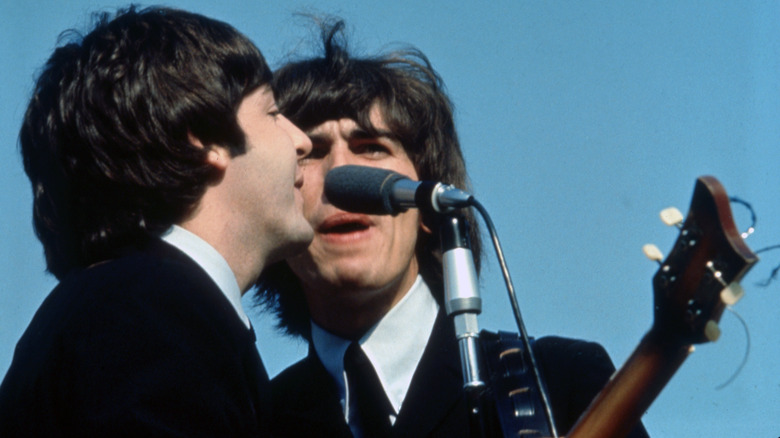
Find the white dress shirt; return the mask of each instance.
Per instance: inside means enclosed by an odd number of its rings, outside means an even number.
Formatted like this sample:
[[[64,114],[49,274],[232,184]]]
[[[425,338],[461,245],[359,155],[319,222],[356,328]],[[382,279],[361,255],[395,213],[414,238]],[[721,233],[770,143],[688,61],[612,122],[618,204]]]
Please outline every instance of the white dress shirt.
[[[373,365],[380,381],[397,415],[407,393],[414,373],[420,361],[433,329],[439,307],[425,282],[418,276],[414,284],[406,295],[374,326],[359,340],[360,345]],[[343,364],[344,355],[351,341],[339,337],[329,332],[312,322],[312,341],[316,352],[321,361],[338,386],[341,404],[348,424],[350,416],[350,404],[348,386]],[[354,424],[349,425],[356,437],[363,436]],[[394,415],[390,421],[396,421]]]
[[[197,264],[209,275],[231,304],[236,311],[238,316],[248,329],[250,326],[250,321],[243,309],[241,298],[242,294],[237,282],[235,275],[225,259],[219,252],[203,239],[191,232],[177,225],[174,225],[160,237],[166,242],[183,252]]]

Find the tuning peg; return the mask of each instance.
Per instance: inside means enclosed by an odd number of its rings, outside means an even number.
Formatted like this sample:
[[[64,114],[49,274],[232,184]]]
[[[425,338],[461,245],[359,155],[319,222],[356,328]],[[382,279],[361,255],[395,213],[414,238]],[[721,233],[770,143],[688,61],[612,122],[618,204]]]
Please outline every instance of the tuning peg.
[[[714,342],[718,340],[720,336],[721,332],[717,324],[714,320],[709,320],[706,324],[704,330],[704,335],[710,342]]]
[[[731,282],[726,288],[722,290],[720,296],[722,301],[728,306],[735,304],[744,294],[744,290],[739,283],[735,282]]]
[[[653,244],[645,244],[642,248],[643,252],[647,258],[653,261],[656,261],[660,263],[663,259],[663,254],[657,246]]]
[[[669,207],[661,211],[660,214],[661,220],[668,226],[680,226],[683,221],[683,216],[681,212],[677,208],[673,207]]]

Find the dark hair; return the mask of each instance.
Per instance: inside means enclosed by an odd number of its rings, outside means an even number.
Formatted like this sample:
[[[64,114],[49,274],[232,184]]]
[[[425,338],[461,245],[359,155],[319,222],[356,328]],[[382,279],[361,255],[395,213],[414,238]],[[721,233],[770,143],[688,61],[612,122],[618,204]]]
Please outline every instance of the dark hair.
[[[190,143],[190,135],[207,145],[220,144],[235,154],[244,153],[244,134],[237,121],[237,110],[243,98],[256,88],[271,81],[271,72],[258,48],[230,25],[185,11],[155,7],[140,10],[133,6],[114,13],[96,13],[94,28],[83,38],[71,30],[60,38],[73,40],[57,48],[40,73],[19,136],[25,170],[32,184],[34,199],[34,228],[45,249],[47,269],[61,279],[68,271],[116,256],[120,247],[134,245],[184,219],[201,197],[213,174],[205,160],[207,151]]]
[[[454,123],[452,105],[444,90],[443,82],[422,52],[412,48],[369,58],[355,58],[350,55],[344,42],[336,39],[343,34],[343,21],[323,26],[324,56],[291,63],[274,73],[274,89],[280,109],[288,118],[305,131],[328,120],[351,118],[366,132],[377,134],[370,120],[370,107],[378,105],[390,130],[405,148],[421,180],[441,181],[468,190],[469,182]],[[285,261],[279,262],[266,269],[259,282],[258,301],[276,312],[279,319],[278,326],[289,334],[308,337],[310,332],[310,316],[300,283]],[[441,256],[436,215],[423,215],[423,221],[435,232],[433,236],[420,232],[416,248],[421,274],[439,302],[443,302],[443,286]],[[470,227],[471,244],[478,269],[481,250],[479,230],[471,212],[465,212]]]

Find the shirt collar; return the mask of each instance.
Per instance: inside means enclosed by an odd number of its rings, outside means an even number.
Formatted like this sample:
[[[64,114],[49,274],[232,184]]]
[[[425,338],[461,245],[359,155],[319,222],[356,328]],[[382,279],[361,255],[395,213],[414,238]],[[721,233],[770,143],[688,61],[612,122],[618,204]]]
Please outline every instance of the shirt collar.
[[[423,354],[434,325],[439,308],[428,287],[419,275],[408,293],[373,327],[358,341],[374,367],[378,377],[396,413],[399,412],[415,371]],[[312,341],[316,352],[321,361],[338,386],[343,407],[347,416],[348,412],[343,358],[350,341],[334,335],[312,322]]]
[[[170,229],[163,233],[161,237],[164,241],[175,247],[187,255],[209,275],[228,300],[245,326],[250,327],[250,321],[243,309],[241,301],[241,292],[234,274],[224,257],[213,247],[207,242],[195,234],[177,225],[173,225]]]

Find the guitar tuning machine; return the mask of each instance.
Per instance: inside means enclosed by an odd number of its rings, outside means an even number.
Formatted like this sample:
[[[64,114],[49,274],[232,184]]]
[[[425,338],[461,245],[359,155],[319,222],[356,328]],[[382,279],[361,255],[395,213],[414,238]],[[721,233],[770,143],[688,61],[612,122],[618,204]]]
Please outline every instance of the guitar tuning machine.
[[[681,229],[684,218],[680,210],[674,207],[670,207],[661,211],[659,215],[662,221],[668,226],[675,226]],[[643,252],[648,259],[655,261],[661,264],[664,257],[663,254],[655,244],[647,244],[643,246]],[[686,243],[691,246],[695,245],[695,240]],[[687,235],[687,232],[683,231],[683,234]]]
[[[668,286],[676,281],[676,276],[670,273],[670,269],[668,265],[663,265],[663,260],[664,256],[660,250],[656,245],[652,244],[645,244],[642,248],[643,252],[646,257],[652,261],[656,261],[661,267],[662,274],[660,278],[664,286]]]
[[[744,290],[739,283],[733,282],[721,291],[720,295],[721,299],[727,306],[731,306],[741,299],[745,294]]]
[[[688,307],[686,313],[687,319],[692,328],[698,326],[697,321],[702,317],[702,312],[701,303],[694,299],[688,300]],[[703,334],[706,339],[711,342],[717,341],[721,335],[721,331],[716,321],[710,319],[705,324],[703,328]]]
[[[710,342],[714,342],[718,340],[721,334],[721,331],[717,323],[713,320],[709,320],[706,324],[704,328],[704,335]]]
[[[724,286],[724,288],[728,287],[728,286],[722,278],[722,272],[716,269],[713,261],[708,261],[706,264],[707,269],[710,271],[714,279]]]
[[[663,259],[663,254],[657,246],[653,244],[645,244],[642,248],[643,252],[646,257],[652,261],[657,261],[660,265]]]
[[[670,207],[661,211],[659,215],[662,221],[668,226],[675,226],[681,228],[684,219],[682,214],[679,209],[674,207]]]
[[[730,306],[734,304],[742,298],[745,294],[744,290],[738,282],[732,282],[728,284],[722,279],[722,272],[715,268],[715,264],[710,260],[706,265],[707,268],[711,273],[714,279],[724,286],[724,288],[720,294],[720,298],[725,305]]]

